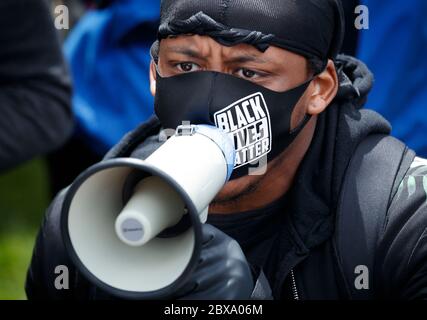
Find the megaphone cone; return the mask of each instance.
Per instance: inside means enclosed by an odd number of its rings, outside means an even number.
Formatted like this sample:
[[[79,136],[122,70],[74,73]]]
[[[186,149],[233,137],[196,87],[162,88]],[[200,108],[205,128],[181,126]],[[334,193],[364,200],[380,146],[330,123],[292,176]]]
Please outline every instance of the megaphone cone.
[[[192,127],[192,134],[173,136],[146,160],[127,158],[112,159],[93,166],[80,175],[70,187],[65,197],[61,217],[61,226],[66,248],[74,264],[87,279],[103,290],[117,297],[128,299],[157,299],[171,296],[186,283],[197,264],[200,254],[202,238],[200,225],[206,221],[208,205],[230,177],[234,161],[234,148],[232,140],[217,128],[204,126]]]

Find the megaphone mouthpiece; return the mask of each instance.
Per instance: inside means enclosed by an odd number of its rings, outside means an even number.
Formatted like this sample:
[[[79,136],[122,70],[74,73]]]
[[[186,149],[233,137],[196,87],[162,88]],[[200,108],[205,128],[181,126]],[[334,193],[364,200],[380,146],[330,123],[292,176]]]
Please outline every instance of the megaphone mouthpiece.
[[[133,195],[127,203],[116,220],[115,225],[116,232],[121,241],[131,246],[141,246],[145,244],[167,228],[177,224],[185,213],[183,201],[173,188],[159,177],[152,176],[144,179],[136,185]]]

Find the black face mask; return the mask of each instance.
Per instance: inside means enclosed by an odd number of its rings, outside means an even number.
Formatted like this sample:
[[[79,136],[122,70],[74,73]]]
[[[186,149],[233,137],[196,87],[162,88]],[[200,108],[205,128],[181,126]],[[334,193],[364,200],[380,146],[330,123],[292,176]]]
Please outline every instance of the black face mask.
[[[231,180],[249,174],[249,167],[257,168],[272,160],[288,147],[309,121],[310,116],[306,115],[304,119],[295,129],[291,130],[291,115],[297,103],[304,93],[312,79],[290,90],[283,92],[276,92],[246,80],[227,74],[208,71],[200,71],[164,78],[157,73],[157,85],[155,101],[155,112],[164,127],[173,129],[187,121],[193,124],[206,124],[213,125],[229,133],[233,138],[236,151],[236,160]]]

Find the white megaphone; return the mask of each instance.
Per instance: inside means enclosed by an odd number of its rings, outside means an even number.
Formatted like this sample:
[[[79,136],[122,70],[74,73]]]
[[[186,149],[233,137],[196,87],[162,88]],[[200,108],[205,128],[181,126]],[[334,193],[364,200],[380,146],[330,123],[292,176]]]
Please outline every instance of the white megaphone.
[[[164,144],[145,160],[129,158],[121,158],[105,161],[91,167],[79,176],[69,189],[65,197],[61,217],[61,226],[65,245],[72,260],[76,266],[87,279],[103,290],[118,297],[130,299],[155,299],[167,297],[183,286],[194,270],[200,256],[201,244],[201,224],[206,221],[209,204],[228,180],[233,169],[235,153],[232,138],[226,133],[215,127],[203,125],[178,127],[176,134],[167,140]]]

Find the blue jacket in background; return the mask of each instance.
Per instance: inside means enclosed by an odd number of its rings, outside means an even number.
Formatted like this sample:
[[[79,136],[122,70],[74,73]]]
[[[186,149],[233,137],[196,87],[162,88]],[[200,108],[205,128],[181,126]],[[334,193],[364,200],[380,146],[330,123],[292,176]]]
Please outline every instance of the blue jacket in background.
[[[370,14],[370,29],[361,31],[358,57],[367,64],[374,74],[376,81],[368,100],[367,107],[376,110],[386,117],[393,125],[393,135],[404,141],[421,156],[427,157],[427,0],[409,0],[405,1],[397,0],[382,1],[378,0],[363,0],[364,4],[368,6]]]
[[[150,57],[149,52],[151,44],[155,41],[160,11],[160,0],[120,0],[115,2],[107,8],[100,10],[92,10],[84,15],[67,39],[64,49],[74,80],[74,87],[73,106],[77,122],[77,135],[82,136],[92,149],[99,154],[103,154],[119,141],[125,133],[133,129],[153,114],[153,98],[150,93],[149,74]]]

